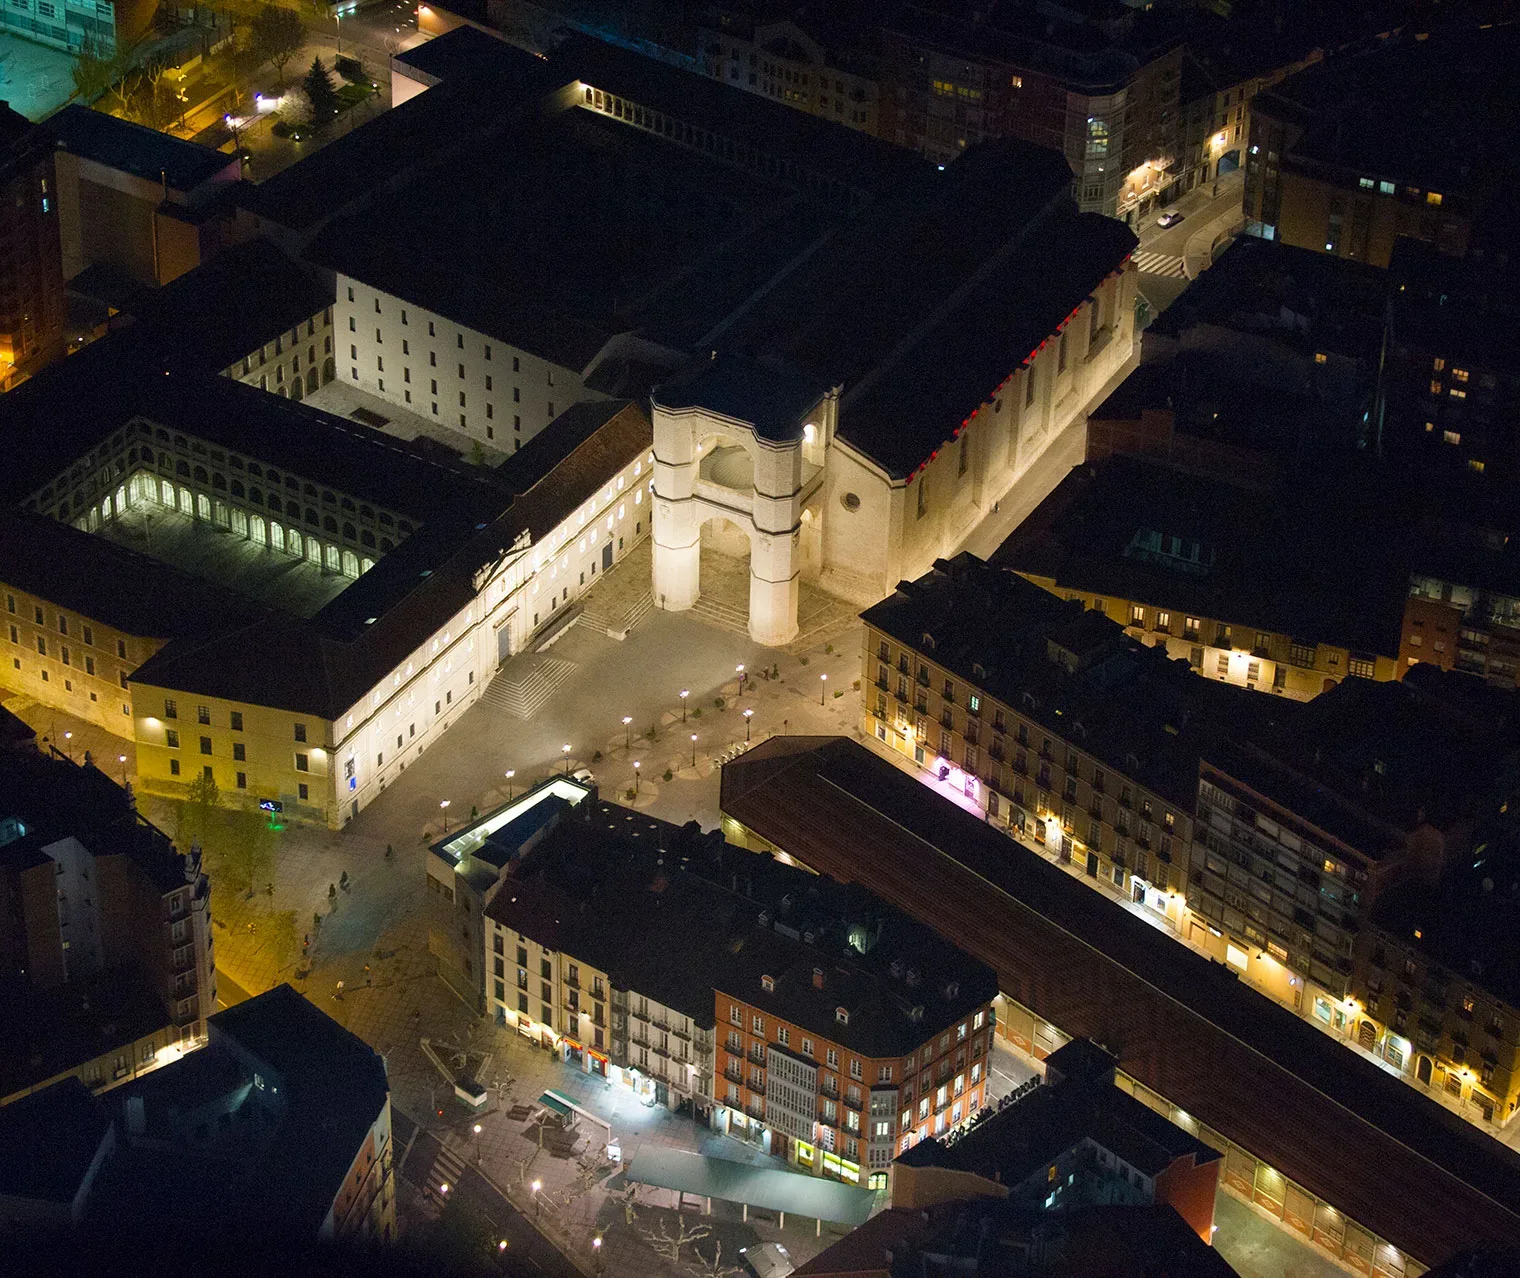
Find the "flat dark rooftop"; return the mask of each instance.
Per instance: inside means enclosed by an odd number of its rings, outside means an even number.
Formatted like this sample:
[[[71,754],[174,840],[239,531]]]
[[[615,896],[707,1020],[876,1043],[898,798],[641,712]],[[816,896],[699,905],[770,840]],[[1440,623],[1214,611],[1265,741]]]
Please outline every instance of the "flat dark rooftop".
[[[67,1208],[78,1192],[111,1124],[103,1107],[80,1079],[72,1076],[0,1109],[0,1196],[51,1203]]]
[[[699,361],[690,374],[659,385],[654,392],[655,403],[670,410],[699,407],[754,425],[760,438],[775,442],[793,442],[802,438],[806,415],[816,407],[828,387],[792,368],[758,362],[737,354],[723,354],[717,360]]]
[[[1068,1032],[1109,1044],[1122,1069],[1416,1257],[1432,1263],[1475,1239],[1520,1236],[1520,1156],[1246,986],[1220,964],[1211,963],[994,830],[858,743],[838,738],[774,738],[724,768],[721,811],[818,871],[856,880],[931,925],[956,935],[970,953],[998,967],[1003,989]]]
[[[1248,490],[1218,478],[1188,474],[1155,460],[1115,456],[1076,467],[990,558],[992,563],[1099,597],[1130,599],[1205,619],[1281,633],[1306,643],[1325,643],[1396,658],[1408,590],[1410,518],[1396,494],[1375,475],[1353,462],[1299,476],[1270,493]],[[1145,551],[1140,538],[1173,536],[1198,545],[1205,561],[1184,566]]]
[[[462,74],[489,73],[510,84],[519,82],[538,72],[542,61],[539,57],[475,26],[465,24],[395,55],[392,61],[440,82]],[[450,4],[451,12],[457,12],[457,5]]]
[[[162,132],[75,104],[65,107],[50,118],[46,126],[54,132],[60,149],[156,184],[162,180],[175,191],[190,192],[207,181],[225,174],[230,181],[238,176],[236,158],[219,151],[173,137]]]

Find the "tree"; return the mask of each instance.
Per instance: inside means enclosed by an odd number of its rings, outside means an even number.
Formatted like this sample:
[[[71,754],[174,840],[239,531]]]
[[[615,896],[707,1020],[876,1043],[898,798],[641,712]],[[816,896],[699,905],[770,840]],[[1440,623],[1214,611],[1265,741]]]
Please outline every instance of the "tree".
[[[198,845],[206,850],[220,819],[220,791],[214,777],[208,773],[204,773],[189,784],[186,799],[181,809],[178,831],[179,841],[187,846]]]
[[[249,897],[255,890],[257,881],[268,873],[273,857],[273,844],[274,836],[263,813],[255,809],[240,809],[228,815],[223,839],[226,865],[240,886],[246,882]]]
[[[110,94],[117,101],[121,115],[125,118],[135,114],[135,106],[142,83],[141,72],[131,71],[123,73],[110,87]]]
[[[78,95],[86,105],[91,104],[108,90],[115,79],[118,66],[118,59],[102,57],[94,41],[86,40],[82,45],[70,72]]]
[[[295,10],[272,4],[264,4],[251,21],[251,43],[256,58],[270,61],[275,67],[282,89],[284,84],[284,67],[303,47],[306,33],[299,14]]]
[[[317,56],[303,81],[302,87],[311,108],[311,121],[314,128],[324,127],[336,115],[338,108],[338,97],[329,72]]]
[[[143,90],[138,103],[139,114],[143,123],[154,129],[162,131],[179,113],[179,104],[173,88],[166,82],[167,64],[153,59],[143,67]]]

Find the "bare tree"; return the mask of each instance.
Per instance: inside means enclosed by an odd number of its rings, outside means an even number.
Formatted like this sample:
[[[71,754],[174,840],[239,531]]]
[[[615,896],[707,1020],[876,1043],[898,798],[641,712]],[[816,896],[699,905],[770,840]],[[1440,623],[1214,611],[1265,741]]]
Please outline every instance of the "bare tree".
[[[696,1258],[694,1263],[689,1263],[687,1269],[696,1278],[741,1278],[744,1272],[740,1267],[723,1263],[723,1241],[719,1238],[714,1238],[714,1252],[711,1258],[704,1256],[700,1247],[694,1244],[692,1250]]]
[[[142,85],[142,75],[135,71],[129,71],[122,74],[110,88],[110,96],[115,99],[124,118],[135,114],[135,104]]]
[[[653,1250],[673,1263],[680,1263],[682,1249],[710,1236],[712,1232],[711,1227],[704,1225],[688,1228],[685,1224],[684,1214],[677,1214],[674,1231],[668,1217],[662,1218],[657,1231],[641,1228],[637,1231]]]

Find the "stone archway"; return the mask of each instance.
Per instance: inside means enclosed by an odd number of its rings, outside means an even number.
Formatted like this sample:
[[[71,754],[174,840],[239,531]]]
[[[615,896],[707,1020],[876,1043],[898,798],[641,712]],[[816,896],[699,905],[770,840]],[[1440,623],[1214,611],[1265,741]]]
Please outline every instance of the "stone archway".
[[[800,564],[799,539],[803,506],[822,481],[821,448],[813,449],[818,427],[804,436],[804,425],[799,419],[794,430],[761,432],[748,424],[699,408],[670,408],[654,403],[655,476],[652,521],[652,590],[656,606],[675,612],[692,608],[701,593],[703,532],[709,525],[708,542],[730,525],[747,539],[749,548],[748,630],[752,638],[764,645],[784,645],[797,635]],[[805,464],[804,450],[815,451],[820,461]]]

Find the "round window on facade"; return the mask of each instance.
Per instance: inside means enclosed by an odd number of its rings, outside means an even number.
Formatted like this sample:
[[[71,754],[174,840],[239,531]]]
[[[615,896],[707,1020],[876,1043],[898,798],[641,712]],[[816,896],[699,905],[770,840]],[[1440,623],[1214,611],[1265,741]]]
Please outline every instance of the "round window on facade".
[[[841,502],[845,509],[851,511],[857,511],[861,505],[861,501],[858,495],[852,492],[845,492],[841,498]]]

